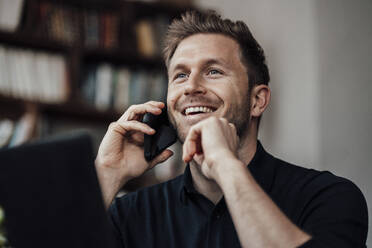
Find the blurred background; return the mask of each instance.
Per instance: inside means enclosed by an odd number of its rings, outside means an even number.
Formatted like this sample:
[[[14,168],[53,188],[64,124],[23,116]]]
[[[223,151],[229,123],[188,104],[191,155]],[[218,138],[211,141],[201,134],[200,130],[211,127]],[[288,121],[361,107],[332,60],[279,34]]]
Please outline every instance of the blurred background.
[[[165,98],[166,84],[166,72],[160,55],[162,38],[171,19],[188,9],[215,9],[225,17],[246,22],[265,51],[271,75],[272,101],[262,120],[259,136],[265,148],[274,155],[292,163],[314,169],[331,171],[335,174],[348,178],[358,185],[366,197],[371,215],[372,197],[372,166],[369,158],[372,146],[372,48],[372,0],[348,0],[239,0],[138,1],[0,0],[0,147],[13,146],[52,135],[83,130],[91,133],[97,149],[109,123],[117,119],[129,105],[146,101],[150,99],[161,100]],[[129,185],[127,191],[167,179],[184,171],[178,155],[171,160]],[[171,148],[179,154],[180,146],[176,145]],[[367,245],[372,246],[372,239],[370,234]]]

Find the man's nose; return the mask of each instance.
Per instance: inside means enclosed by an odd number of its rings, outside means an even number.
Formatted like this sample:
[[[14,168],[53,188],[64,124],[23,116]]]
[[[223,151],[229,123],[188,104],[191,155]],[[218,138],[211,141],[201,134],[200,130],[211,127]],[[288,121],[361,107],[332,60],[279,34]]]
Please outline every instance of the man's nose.
[[[191,74],[185,85],[184,93],[185,95],[204,94],[206,93],[206,89],[204,86],[203,80],[200,76]]]

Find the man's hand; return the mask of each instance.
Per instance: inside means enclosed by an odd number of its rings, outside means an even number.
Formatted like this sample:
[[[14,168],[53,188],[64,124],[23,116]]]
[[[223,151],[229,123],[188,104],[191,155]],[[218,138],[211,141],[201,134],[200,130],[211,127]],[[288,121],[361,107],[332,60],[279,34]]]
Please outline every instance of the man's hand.
[[[201,171],[207,178],[212,179],[218,184],[222,191],[239,238],[242,247],[296,247],[302,244],[312,237],[307,234],[292,223],[266,194],[256,182],[244,163],[238,159],[237,153],[238,145],[238,138],[236,132],[235,126],[227,121],[227,119],[211,117],[196,124],[191,128],[185,140],[183,147],[183,160],[186,162],[193,160],[201,167]],[[249,224],[253,228],[246,228]]]
[[[144,104],[130,106],[118,121],[111,123],[100,145],[96,161],[96,167],[106,207],[110,205],[116,194],[125,183],[131,179],[142,175],[145,171],[166,160],[173,154],[171,150],[165,150],[150,162],[147,162],[144,157],[144,151],[143,147],[144,139],[144,134],[153,135],[156,130],[141,122],[144,114],[149,113],[156,115],[160,114],[165,105],[161,102],[150,101]]]
[[[185,140],[183,147],[183,160],[187,163],[194,159],[201,167],[202,172],[208,179],[216,179],[217,175],[217,166],[225,163],[222,161],[233,159],[237,160],[237,152],[239,140],[235,126],[224,118],[211,117],[198,123],[191,127]]]

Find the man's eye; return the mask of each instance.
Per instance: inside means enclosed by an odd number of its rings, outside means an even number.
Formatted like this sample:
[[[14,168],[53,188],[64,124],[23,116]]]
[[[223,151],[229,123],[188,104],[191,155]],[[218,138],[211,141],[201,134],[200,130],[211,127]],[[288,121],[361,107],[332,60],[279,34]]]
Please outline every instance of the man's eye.
[[[183,73],[178,73],[175,77],[175,79],[182,78],[186,78],[187,76],[187,74]]]
[[[208,70],[208,75],[214,75],[221,74],[221,72],[217,70],[213,69],[209,71]]]

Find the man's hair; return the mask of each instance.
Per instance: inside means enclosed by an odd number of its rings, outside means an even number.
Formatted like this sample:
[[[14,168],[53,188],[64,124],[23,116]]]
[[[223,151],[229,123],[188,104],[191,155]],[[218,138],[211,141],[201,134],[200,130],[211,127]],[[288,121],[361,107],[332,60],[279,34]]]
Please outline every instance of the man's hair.
[[[175,19],[168,28],[168,31],[164,41],[164,48],[163,53],[166,65],[169,69],[169,64],[172,57],[180,42],[184,39],[192,35],[201,33],[208,34],[221,34],[231,38],[239,44],[241,54],[240,55],[241,60],[247,69],[249,81],[249,89],[258,84],[263,84],[268,85],[270,78],[268,68],[266,64],[264,52],[263,50],[253,36],[245,23],[241,21],[234,22],[229,19],[222,19],[221,16],[214,11],[208,11],[204,13],[195,10],[193,11],[189,11],[183,14],[180,19]]]

